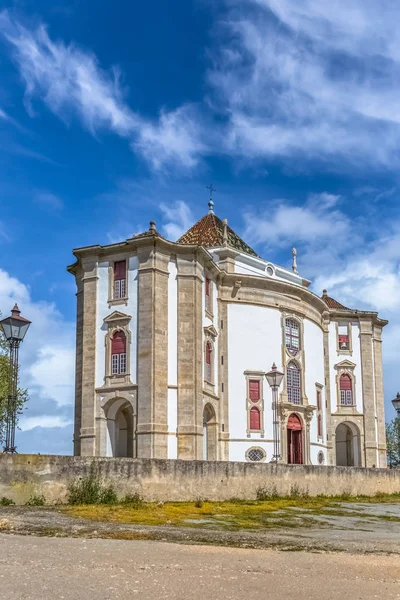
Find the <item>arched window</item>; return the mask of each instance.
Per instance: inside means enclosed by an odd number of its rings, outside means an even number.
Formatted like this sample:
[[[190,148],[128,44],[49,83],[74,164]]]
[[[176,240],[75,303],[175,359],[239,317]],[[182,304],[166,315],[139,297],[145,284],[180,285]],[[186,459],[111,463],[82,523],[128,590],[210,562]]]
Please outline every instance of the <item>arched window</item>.
[[[299,324],[295,319],[288,318],[285,322],[285,344],[287,349],[293,356],[297,354],[300,349],[300,329]]]
[[[351,406],[353,403],[353,398],[352,381],[351,377],[347,374],[342,374],[340,377],[340,404],[343,406]]]
[[[250,430],[253,431],[260,431],[261,429],[261,424],[260,411],[257,407],[252,407],[250,410]]]
[[[210,341],[209,340],[206,344],[205,357],[205,376],[206,380],[210,383],[212,383],[212,352],[213,350],[212,345]]]
[[[117,331],[114,335],[112,339],[111,346],[111,372],[114,376],[114,374],[122,374],[126,373],[126,338],[125,334],[121,331]]]
[[[288,401],[295,404],[301,404],[301,377],[300,370],[298,366],[295,362],[291,361],[287,367],[287,385]]]

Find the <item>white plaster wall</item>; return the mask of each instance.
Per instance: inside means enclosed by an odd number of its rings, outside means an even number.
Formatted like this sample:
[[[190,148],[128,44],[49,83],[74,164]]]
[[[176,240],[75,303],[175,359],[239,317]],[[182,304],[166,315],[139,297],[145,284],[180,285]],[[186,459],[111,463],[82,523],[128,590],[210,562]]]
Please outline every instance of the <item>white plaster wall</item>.
[[[304,371],[305,383],[305,392],[310,405],[317,406],[317,393],[316,382],[323,386],[321,397],[323,432],[323,436],[322,440],[318,439],[318,434],[317,411],[315,410],[310,425],[310,442],[315,443],[326,442],[326,422],[324,361],[323,332],[321,328],[316,324],[309,320],[305,319],[303,323],[304,329],[304,336],[303,345],[305,356],[305,367]],[[312,464],[317,464],[316,456],[320,448],[311,446],[311,458]]]
[[[337,352],[336,329],[336,322],[331,322],[329,326],[329,345],[330,367],[331,401],[331,413],[336,412],[338,400],[337,397],[337,387],[336,380],[337,370],[333,367],[342,361],[347,360],[355,364],[354,374],[356,379],[356,404],[358,412],[363,413],[362,375],[359,328],[358,323],[352,323],[351,327],[352,343],[352,355],[339,353]]]
[[[178,307],[177,284],[177,266],[175,261],[170,261],[168,268],[169,273],[168,286],[168,385],[177,385],[177,327]]]
[[[213,320],[206,314],[205,307],[205,281],[206,277],[204,272],[203,276],[202,293],[202,313],[203,317],[202,322],[204,327],[214,326],[217,332],[219,332],[219,326],[218,307],[217,300],[218,296],[217,283],[211,279],[212,283],[212,310]],[[218,335],[214,343],[213,362],[214,384],[214,391],[217,396],[219,393],[219,356]],[[205,379],[205,339],[204,328],[202,334],[202,348],[203,352],[202,357],[202,372],[203,382]]]
[[[244,440],[240,442],[231,442],[229,446],[230,460],[245,460],[245,453],[248,447],[262,445],[266,443],[261,441],[259,433],[251,434],[251,438],[247,438],[246,380],[244,372],[248,370],[268,372],[275,361],[279,369],[282,370],[281,359],[281,351],[282,337],[280,312],[271,308],[240,304],[229,304],[228,309],[228,366],[229,388],[229,427],[230,438],[234,440]],[[273,420],[271,391],[265,379],[263,384],[265,440],[273,440]]]
[[[230,442],[229,447],[229,460],[232,461],[242,462],[246,462],[245,455],[248,449],[255,447],[263,448],[266,453],[266,458],[264,462],[270,462],[273,456],[273,442],[257,441],[253,441],[249,440],[244,442]]]
[[[177,389],[168,389],[168,430],[169,434],[168,439],[168,459],[176,459],[178,455],[177,448]]]
[[[176,261],[170,261],[168,268],[169,273],[168,286],[168,386],[177,386],[177,354],[178,350],[177,341],[178,298],[177,283],[177,268]],[[177,388],[168,388],[168,459],[177,459]]]
[[[131,355],[130,368],[131,379],[133,383],[137,383],[137,323],[138,301],[138,260],[136,256],[131,256],[128,262],[128,303],[126,307],[124,304],[108,308],[109,274],[108,270],[109,266],[109,261],[104,261],[98,264],[97,310],[96,323],[97,334],[96,339],[96,363],[95,367],[96,379],[96,387],[100,387],[104,384],[105,370],[105,338],[108,328],[104,324],[104,319],[117,310],[123,313],[132,316],[129,325],[131,333],[131,342],[130,351]]]

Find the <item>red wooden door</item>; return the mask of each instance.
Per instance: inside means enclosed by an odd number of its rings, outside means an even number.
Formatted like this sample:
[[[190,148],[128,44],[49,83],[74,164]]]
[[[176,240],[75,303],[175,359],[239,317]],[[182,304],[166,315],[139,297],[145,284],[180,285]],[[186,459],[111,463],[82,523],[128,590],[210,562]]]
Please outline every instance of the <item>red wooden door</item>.
[[[303,446],[302,427],[300,419],[295,414],[291,414],[289,418],[287,428],[287,448],[288,464],[303,464]]]

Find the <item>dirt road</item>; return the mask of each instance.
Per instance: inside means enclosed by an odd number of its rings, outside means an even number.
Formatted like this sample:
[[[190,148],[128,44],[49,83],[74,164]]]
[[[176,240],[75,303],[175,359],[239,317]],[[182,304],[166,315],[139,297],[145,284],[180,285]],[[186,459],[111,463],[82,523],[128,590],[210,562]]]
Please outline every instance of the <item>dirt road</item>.
[[[1,553],[0,562],[0,581],[1,597],[11,600],[113,600],[139,598],[143,600],[165,599],[184,600],[212,599],[217,600],[286,600],[292,596],[299,600],[374,599],[387,600],[400,598],[400,585],[397,579],[398,569],[398,555],[360,555],[328,553],[284,552],[268,550],[179,545],[153,541],[134,541],[38,537],[0,534]]]

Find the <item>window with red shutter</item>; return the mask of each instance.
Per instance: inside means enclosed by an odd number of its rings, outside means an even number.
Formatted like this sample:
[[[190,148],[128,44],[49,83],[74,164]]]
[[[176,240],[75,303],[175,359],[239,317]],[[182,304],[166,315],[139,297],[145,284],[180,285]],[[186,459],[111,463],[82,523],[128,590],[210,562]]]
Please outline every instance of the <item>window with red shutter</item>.
[[[114,335],[112,339],[111,346],[111,373],[115,375],[120,374],[126,373],[126,338],[123,332],[117,331]]]
[[[348,406],[353,404],[353,399],[352,382],[351,377],[347,374],[342,374],[340,378],[340,403],[344,406]]]
[[[114,299],[125,298],[126,294],[126,260],[120,261],[114,263]]]
[[[254,407],[250,409],[250,430],[255,431],[260,431],[261,429],[261,425],[260,412],[258,408]]]
[[[260,399],[260,381],[258,380],[249,380],[249,397],[252,402],[258,402]]]

